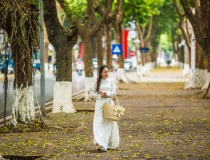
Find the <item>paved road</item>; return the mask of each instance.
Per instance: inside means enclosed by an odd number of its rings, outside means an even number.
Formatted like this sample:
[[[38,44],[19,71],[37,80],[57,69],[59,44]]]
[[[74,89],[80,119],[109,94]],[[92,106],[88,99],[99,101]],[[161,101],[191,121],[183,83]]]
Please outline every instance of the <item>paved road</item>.
[[[45,77],[45,96],[46,102],[52,101],[53,97],[53,90],[55,81],[55,77],[51,74],[46,74]],[[74,93],[79,91],[83,89],[84,89],[84,78],[85,80],[84,74],[80,76],[76,73],[78,72],[73,72],[72,88],[72,92]],[[13,99],[13,79],[10,79],[9,82],[8,92],[7,113],[10,114],[11,112],[11,107]],[[4,102],[3,85],[3,81],[0,81],[0,118],[4,117],[3,116],[4,106]],[[40,75],[36,75],[35,78],[35,88],[34,88],[37,93],[38,102],[40,103]]]

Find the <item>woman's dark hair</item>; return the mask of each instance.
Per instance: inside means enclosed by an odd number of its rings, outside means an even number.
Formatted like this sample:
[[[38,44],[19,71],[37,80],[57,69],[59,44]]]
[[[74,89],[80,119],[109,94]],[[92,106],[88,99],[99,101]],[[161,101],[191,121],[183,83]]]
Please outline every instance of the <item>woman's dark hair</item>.
[[[102,65],[99,69],[99,74],[97,78],[97,84],[96,91],[98,92],[99,91],[100,83],[102,76],[101,74],[105,68],[108,68],[109,70],[109,67],[105,65]]]

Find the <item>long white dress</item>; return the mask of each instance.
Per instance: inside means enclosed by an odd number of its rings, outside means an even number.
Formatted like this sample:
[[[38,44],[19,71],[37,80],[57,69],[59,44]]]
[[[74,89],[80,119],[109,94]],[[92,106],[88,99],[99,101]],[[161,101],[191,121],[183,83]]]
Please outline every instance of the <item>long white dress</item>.
[[[106,103],[112,103],[113,105],[113,101],[112,98],[102,98],[96,94],[98,93],[96,92],[94,92],[93,95],[94,96],[96,100],[95,105],[95,110],[93,124],[93,129],[94,139],[93,143],[96,144],[103,146],[106,149],[114,149],[118,147],[119,145],[119,134],[118,123],[115,121],[109,120],[104,118],[103,111],[103,104]],[[100,86],[99,90],[105,91],[107,96],[112,97],[116,95],[116,86],[114,80],[110,78],[106,78],[105,80],[101,79]],[[96,85],[95,83],[93,90],[94,91],[96,90]]]

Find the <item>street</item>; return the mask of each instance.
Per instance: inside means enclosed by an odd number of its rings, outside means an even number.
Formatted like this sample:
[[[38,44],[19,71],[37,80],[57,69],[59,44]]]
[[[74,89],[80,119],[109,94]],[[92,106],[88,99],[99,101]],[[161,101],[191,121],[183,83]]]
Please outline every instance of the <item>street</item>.
[[[127,77],[131,78],[131,80],[143,82],[155,82],[153,81],[160,82],[167,82],[186,81],[187,79],[186,77],[182,77],[182,76],[183,75],[171,73],[169,70],[169,73],[163,73],[157,69],[155,73],[151,74],[150,76],[149,72],[146,77],[142,76],[139,81],[139,79],[137,79],[136,73],[135,71],[131,72],[126,72]],[[54,90],[55,77],[51,74],[46,74],[45,77],[45,99],[46,103],[52,101],[53,99],[53,88]],[[72,76],[73,76],[72,81],[72,94],[73,94],[84,89],[84,83],[85,79],[84,72],[80,77],[76,71],[73,71]],[[8,93],[7,110],[7,115],[10,115],[11,113],[12,102],[13,98],[12,93],[13,95],[13,80],[9,79]],[[3,85],[3,81],[0,81],[0,119],[4,117],[4,102]],[[33,90],[37,93],[37,97],[39,104],[40,102],[40,74],[36,74],[38,75],[35,75],[35,82],[34,86],[35,90]],[[96,70],[94,70],[94,77],[96,77]],[[36,98],[35,101],[36,103]]]
[[[46,74],[45,77],[45,101],[48,102],[52,101],[53,97],[53,92],[55,80],[55,77],[52,75],[54,74]],[[83,89],[84,89],[84,78],[85,80],[84,74],[80,76],[78,75],[76,71],[75,70],[72,74],[73,77],[72,82],[72,92],[73,94]],[[11,111],[13,96],[13,80],[11,79],[9,79],[8,92],[7,113],[7,115],[11,115]],[[1,79],[0,84],[0,119],[3,118],[4,106],[4,101],[3,86],[3,82]],[[35,75],[35,79],[34,90],[37,94],[37,98],[39,103],[40,103],[40,75],[36,74],[38,75]]]

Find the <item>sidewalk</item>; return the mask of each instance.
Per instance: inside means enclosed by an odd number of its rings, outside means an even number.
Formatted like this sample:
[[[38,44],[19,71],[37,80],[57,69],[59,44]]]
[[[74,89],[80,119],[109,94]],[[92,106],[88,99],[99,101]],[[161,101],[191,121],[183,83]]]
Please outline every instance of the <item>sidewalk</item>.
[[[172,82],[165,83],[161,82],[152,82],[148,83],[144,82],[127,84],[121,83],[117,92],[121,104],[126,110],[125,115],[119,123],[120,137],[120,147],[116,150],[110,150],[104,153],[98,153],[92,142],[93,138],[92,131],[92,127],[94,107],[94,102],[74,101],[73,103],[78,113],[70,114],[54,114],[48,113],[48,117],[44,119],[47,127],[43,129],[37,124],[29,129],[23,127],[12,131],[17,133],[11,133],[4,129],[0,129],[0,151],[3,156],[8,155],[31,156],[42,156],[36,160],[75,160],[73,159],[83,160],[155,160],[159,159],[164,160],[174,160],[188,159],[192,160],[203,159],[210,159],[210,99],[201,99],[204,91],[198,90],[183,90],[184,82],[176,80],[176,83]],[[164,73],[159,70],[155,70],[148,75],[146,75],[144,80],[150,76],[150,80],[156,77],[170,77],[174,75],[174,69]]]
[[[161,68],[157,68],[150,72],[145,74],[143,77],[143,75],[139,78],[137,77],[137,73],[133,71],[134,72],[127,72],[126,75],[132,80],[136,82],[188,82],[186,81],[190,78],[186,76],[183,76],[182,71],[180,68],[162,67]]]

